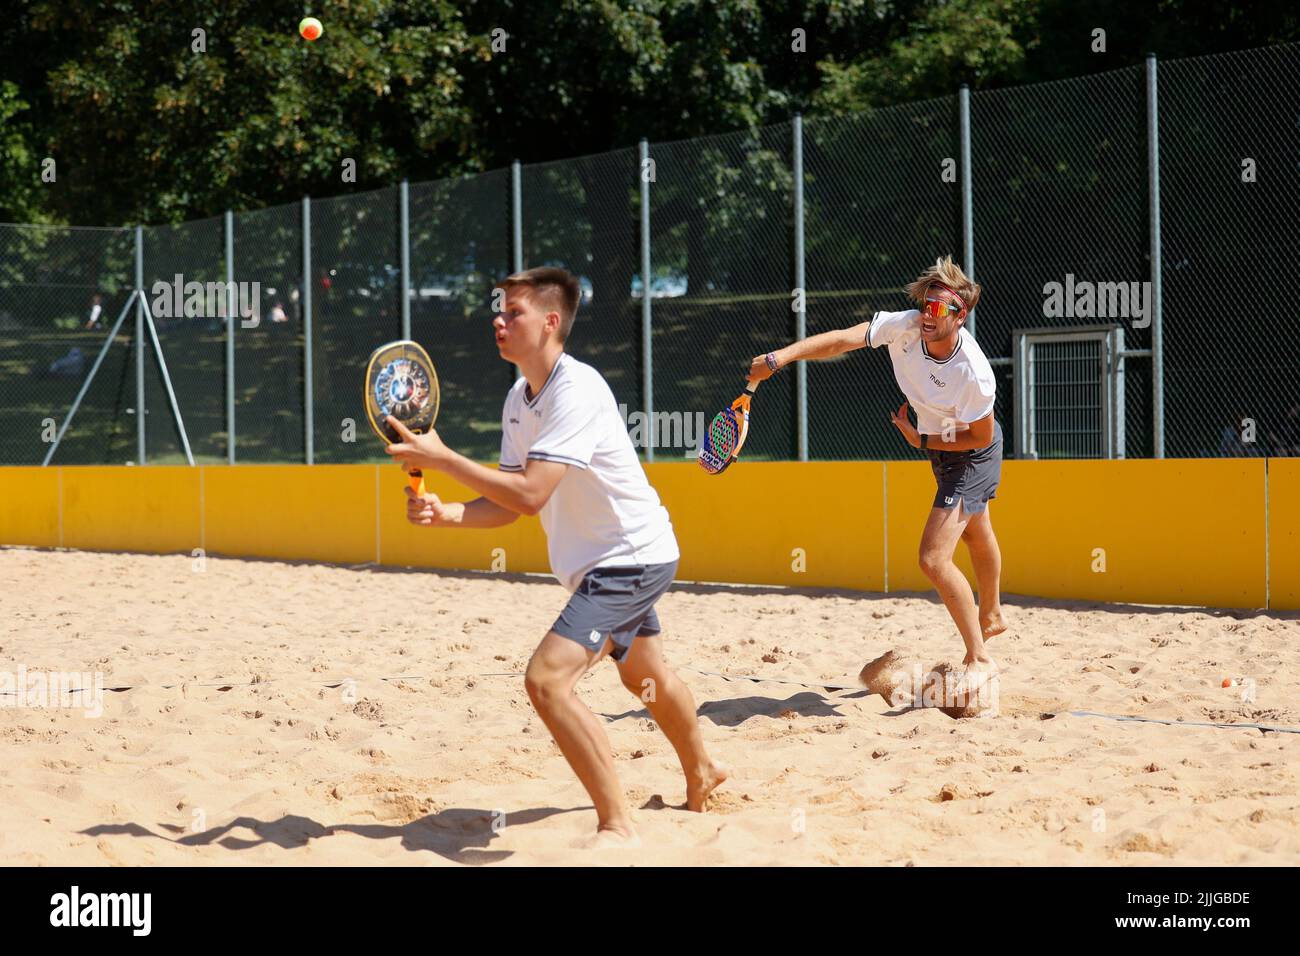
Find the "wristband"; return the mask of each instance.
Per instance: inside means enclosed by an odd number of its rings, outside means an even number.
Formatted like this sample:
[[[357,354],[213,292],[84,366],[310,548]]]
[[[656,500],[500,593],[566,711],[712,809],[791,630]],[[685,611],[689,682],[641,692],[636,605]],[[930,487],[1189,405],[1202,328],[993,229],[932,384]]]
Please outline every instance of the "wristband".
[[[919,447],[923,450],[927,448],[929,435],[924,433],[920,434],[920,443]]]
[[[769,352],[765,357],[765,362],[770,371],[775,372],[779,371],[779,365],[773,352]]]

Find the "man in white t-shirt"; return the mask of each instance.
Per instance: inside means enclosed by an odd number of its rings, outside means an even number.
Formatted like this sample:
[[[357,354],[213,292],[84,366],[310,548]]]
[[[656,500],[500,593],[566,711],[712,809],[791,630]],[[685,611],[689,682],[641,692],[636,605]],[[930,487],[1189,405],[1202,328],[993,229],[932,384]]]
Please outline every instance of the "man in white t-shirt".
[[[531,657],[525,681],[529,697],[593,801],[598,817],[597,843],[628,843],[636,840],[603,726],[574,693],[579,678],[606,655],[616,660],[623,685],[643,702],[675,748],[686,777],[688,810],[704,811],[709,793],[726,778],[726,770],[706,755],[691,692],[665,663],[655,602],[671,585],[680,555],[669,516],[641,466],[610,388],[598,371],[563,352],[580,303],[579,279],[561,268],[538,268],[512,275],[502,283],[504,307],[493,323],[499,354],[523,372],[504,402],[499,469],[486,468],[446,448],[435,431],[416,437],[390,418],[405,439],[387,450],[408,467],[439,470],[481,495],[470,502],[444,503],[433,493],[418,497],[407,488],[409,521],[429,527],[498,527],[512,522],[521,514],[541,516],[553,574],[571,593],[570,600]]]
[[[1002,431],[994,416],[995,380],[992,368],[972,335],[963,326],[979,298],[981,289],[947,255],[908,286],[908,296],[921,308],[900,312],[877,312],[870,321],[847,329],[820,334],[751,360],[749,378],[763,380],[793,361],[833,357],[862,347],[888,347],[897,383],[907,400],[889,418],[911,445],[927,451],[938,488],[920,543],[920,567],[937,589],[965,642],[967,670],[993,672],[997,667],[986,652],[983,641],[1006,630],[1000,602],[1001,555],[987,508],[1000,482]],[[952,559],[959,538],[967,543],[979,590],[979,606],[967,581]],[[916,409],[917,425],[909,423],[908,403]]]

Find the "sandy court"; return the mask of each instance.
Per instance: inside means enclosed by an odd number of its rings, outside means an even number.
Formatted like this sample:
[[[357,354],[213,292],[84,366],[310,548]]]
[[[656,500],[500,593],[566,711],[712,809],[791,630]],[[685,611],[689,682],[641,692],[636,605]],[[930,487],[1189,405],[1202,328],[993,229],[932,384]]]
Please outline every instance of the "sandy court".
[[[1300,616],[1011,599],[1011,631],[989,645],[1004,667],[999,718],[956,721],[932,709],[896,709],[866,692],[725,680],[696,670],[854,685],[861,665],[891,647],[913,648],[924,660],[960,659],[960,643],[941,605],[929,597],[678,585],[660,604],[667,652],[696,696],[707,745],[734,773],[705,815],[687,813],[676,756],[606,661],[584,679],[578,692],[604,720],[644,844],[640,850],[575,850],[596,823],[589,801],[528,703],[520,677],[526,660],[566,599],[550,579],[209,558],[200,573],[191,558],[0,549],[0,672],[101,671],[109,688],[97,719],[76,709],[0,708],[0,857],[6,864],[733,864],[1300,864],[1299,734],[1108,721],[1062,714],[1082,709],[1179,720],[1300,725]],[[1256,680],[1254,703],[1219,685],[1226,675]]]

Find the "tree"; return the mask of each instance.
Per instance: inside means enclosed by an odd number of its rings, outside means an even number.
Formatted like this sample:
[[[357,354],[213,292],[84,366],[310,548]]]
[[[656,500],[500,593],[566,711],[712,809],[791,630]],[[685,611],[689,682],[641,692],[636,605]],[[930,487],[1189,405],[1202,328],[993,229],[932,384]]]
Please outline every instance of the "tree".
[[[309,193],[328,194],[352,187],[342,182],[342,160],[356,160],[358,186],[383,186],[414,166],[442,171],[473,167],[471,118],[463,97],[463,66],[482,52],[482,44],[468,36],[453,4],[439,0],[364,0],[331,8],[323,39],[309,44],[294,33],[301,6],[281,0],[229,0],[220,4],[189,2],[147,5],[86,0],[49,0],[32,5],[21,22],[26,79],[40,74],[41,133],[63,174],[48,200],[51,214],[71,222],[171,221],[214,214],[224,208],[269,205]]]

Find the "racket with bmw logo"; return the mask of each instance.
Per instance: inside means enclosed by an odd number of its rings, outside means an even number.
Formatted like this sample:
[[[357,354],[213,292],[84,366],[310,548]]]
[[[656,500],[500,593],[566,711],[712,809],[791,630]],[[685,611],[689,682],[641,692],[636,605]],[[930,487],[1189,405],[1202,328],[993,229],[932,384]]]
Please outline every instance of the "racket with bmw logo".
[[[373,352],[367,364],[365,380],[365,405],[367,418],[376,434],[388,445],[401,442],[402,438],[386,420],[390,415],[416,435],[426,433],[434,427],[440,409],[440,388],[435,368],[428,354],[418,343],[408,340],[399,340],[382,345]],[[408,473],[410,486],[417,495],[424,496],[425,488],[422,473],[412,468]]]

